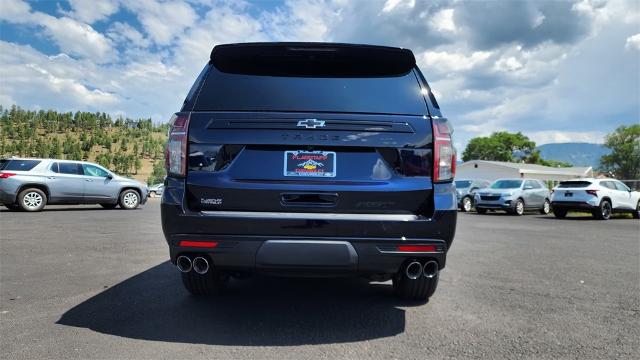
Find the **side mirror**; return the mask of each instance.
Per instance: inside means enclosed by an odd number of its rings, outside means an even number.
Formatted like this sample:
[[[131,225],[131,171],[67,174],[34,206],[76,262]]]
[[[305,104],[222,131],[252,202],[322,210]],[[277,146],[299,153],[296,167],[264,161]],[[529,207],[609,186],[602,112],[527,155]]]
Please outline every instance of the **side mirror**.
[[[108,173],[106,177],[108,179],[113,179],[113,175],[110,173]]]
[[[470,192],[474,192],[478,190],[478,187],[472,187],[470,190]]]

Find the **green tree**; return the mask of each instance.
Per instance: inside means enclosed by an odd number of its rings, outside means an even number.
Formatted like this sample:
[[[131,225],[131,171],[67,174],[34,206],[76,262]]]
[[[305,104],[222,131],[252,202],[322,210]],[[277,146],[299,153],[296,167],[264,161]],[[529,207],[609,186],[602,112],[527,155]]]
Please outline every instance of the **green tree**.
[[[531,161],[535,161],[535,158],[539,158],[539,154],[536,154],[535,148],[536,144],[527,137],[521,133],[496,132],[487,137],[477,137],[470,140],[462,156],[463,161],[478,160],[503,161],[508,162],[523,160],[526,162],[529,157],[533,156]]]
[[[612,173],[616,177],[620,179],[640,179],[640,123],[628,126],[620,126],[613,132],[607,135],[605,141],[604,145],[610,149],[612,153],[602,156],[600,161],[602,170]]]

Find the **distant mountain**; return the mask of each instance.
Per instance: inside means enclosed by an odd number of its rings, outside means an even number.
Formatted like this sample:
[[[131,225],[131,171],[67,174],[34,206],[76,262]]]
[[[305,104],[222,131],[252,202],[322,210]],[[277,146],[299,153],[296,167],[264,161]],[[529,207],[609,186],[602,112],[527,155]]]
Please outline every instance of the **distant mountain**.
[[[575,166],[591,166],[595,168],[599,166],[601,156],[609,153],[609,149],[600,144],[584,143],[554,143],[537,146],[542,158],[549,160],[555,160],[569,163]]]

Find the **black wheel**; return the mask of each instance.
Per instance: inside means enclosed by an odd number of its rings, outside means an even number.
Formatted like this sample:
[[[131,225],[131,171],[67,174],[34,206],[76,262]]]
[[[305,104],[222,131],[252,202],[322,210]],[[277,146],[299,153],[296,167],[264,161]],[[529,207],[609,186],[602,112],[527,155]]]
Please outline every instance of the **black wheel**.
[[[636,219],[640,219],[640,201],[638,201],[636,208],[637,209],[633,212],[632,213],[633,218]]]
[[[21,211],[22,209],[19,205],[13,204],[5,204],[3,205],[9,209],[9,210],[16,211]]]
[[[561,219],[565,218],[567,214],[567,210],[565,209],[553,209],[553,213],[555,217]]]
[[[477,208],[476,206],[476,212],[479,214],[485,214],[487,213],[487,209],[485,208]]]
[[[550,213],[551,209],[551,207],[550,203],[548,199],[545,199],[542,207],[540,210],[540,214],[546,215]]]
[[[472,198],[468,196],[466,196],[462,199],[461,204],[461,208],[460,206],[461,211],[465,212],[469,212],[472,210],[473,204]]]
[[[398,272],[392,280],[395,293],[400,298],[404,300],[421,301],[427,301],[434,293],[437,287],[439,276],[438,272],[433,278],[428,278],[422,275],[416,279],[410,279],[402,272]]]
[[[602,200],[598,208],[592,212],[593,217],[599,220],[608,220],[611,216],[612,211],[612,207],[610,201],[606,200]]]
[[[22,210],[31,212],[35,212],[40,211],[45,207],[47,200],[46,194],[42,190],[35,188],[29,188],[20,192],[18,196],[18,205]]]
[[[181,273],[183,285],[187,291],[193,295],[205,295],[220,294],[226,286],[228,282],[228,277],[222,275],[216,271],[211,270],[204,274],[199,274],[193,270],[186,273]]]
[[[113,209],[118,205],[116,204],[109,204],[104,203],[100,204],[103,208],[108,209]]]
[[[517,199],[514,207],[511,213],[512,214],[519,216],[521,216],[524,214],[525,206],[524,201],[521,199]]]
[[[140,196],[137,191],[130,189],[123,191],[120,195],[119,200],[119,204],[122,209],[130,210],[135,209],[139,206],[140,202]]]

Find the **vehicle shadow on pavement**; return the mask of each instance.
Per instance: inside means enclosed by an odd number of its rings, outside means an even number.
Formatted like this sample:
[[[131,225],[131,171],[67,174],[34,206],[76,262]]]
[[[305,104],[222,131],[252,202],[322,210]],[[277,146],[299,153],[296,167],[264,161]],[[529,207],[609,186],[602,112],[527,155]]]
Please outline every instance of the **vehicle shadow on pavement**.
[[[165,262],[126,280],[77,305],[63,314],[56,324],[92,329],[101,333],[137,339],[172,342],[218,345],[261,346],[284,346],[352,342],[392,336],[402,333],[405,328],[405,310],[397,307],[416,305],[404,303],[394,297],[390,284],[370,284],[362,279],[301,279],[256,277],[244,280],[233,280],[224,295],[208,297],[193,297],[183,289],[179,273],[169,262]]]

